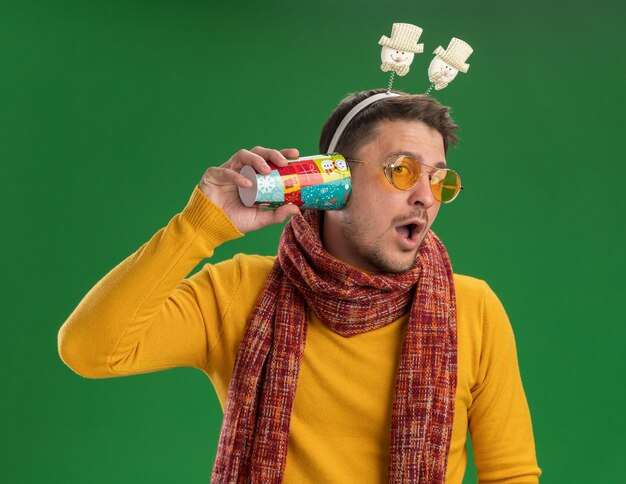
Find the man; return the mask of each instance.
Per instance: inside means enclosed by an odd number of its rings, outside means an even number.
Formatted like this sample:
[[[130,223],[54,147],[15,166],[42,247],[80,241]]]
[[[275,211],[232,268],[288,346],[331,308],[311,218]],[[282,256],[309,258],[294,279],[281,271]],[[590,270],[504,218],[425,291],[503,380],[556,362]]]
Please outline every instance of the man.
[[[225,412],[213,477],[213,482],[462,482],[467,458],[465,443],[469,428],[480,481],[499,482],[537,482],[541,470],[537,467],[530,417],[519,374],[513,332],[499,300],[483,281],[453,274],[445,248],[430,230],[442,200],[441,186],[435,179],[445,167],[447,146],[456,142],[456,128],[445,107],[426,95],[387,95],[360,109],[383,89],[349,95],[328,119],[321,133],[320,153],[326,152],[339,131],[337,150],[351,161],[353,193],[344,210],[300,213],[296,206],[285,205],[272,212],[243,207],[236,190],[250,183],[238,173],[245,164],[268,174],[267,160],[281,167],[298,154],[297,149],[278,151],[260,147],[240,151],[220,167],[209,167],[183,211],[133,254],[112,270],[89,292],[59,331],[59,351],[64,361],[81,376],[96,378],[129,375],[182,366],[198,367],[210,377]],[[223,242],[288,218],[276,258],[244,255],[214,265],[208,264],[188,279],[189,272]],[[342,133],[337,128],[354,109],[358,111]]]

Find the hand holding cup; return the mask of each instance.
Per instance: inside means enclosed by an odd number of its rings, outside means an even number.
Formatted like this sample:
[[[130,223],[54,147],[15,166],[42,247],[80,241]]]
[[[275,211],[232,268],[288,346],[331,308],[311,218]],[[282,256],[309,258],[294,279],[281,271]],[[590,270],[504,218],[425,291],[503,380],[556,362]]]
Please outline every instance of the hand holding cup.
[[[296,158],[300,155],[297,149],[274,150],[258,146],[250,150],[242,149],[235,153],[230,159],[220,166],[207,169],[198,185],[199,189],[216,205],[220,207],[242,233],[251,232],[272,224],[281,223],[288,217],[299,213],[299,208],[292,204],[286,204],[274,210],[260,210],[255,207],[247,207],[241,202],[238,191],[238,187],[247,188],[252,187],[252,182],[239,173],[244,166],[250,166],[257,172],[261,174],[269,174],[271,169],[267,162],[271,163],[278,167],[287,166],[288,162],[287,157]]]

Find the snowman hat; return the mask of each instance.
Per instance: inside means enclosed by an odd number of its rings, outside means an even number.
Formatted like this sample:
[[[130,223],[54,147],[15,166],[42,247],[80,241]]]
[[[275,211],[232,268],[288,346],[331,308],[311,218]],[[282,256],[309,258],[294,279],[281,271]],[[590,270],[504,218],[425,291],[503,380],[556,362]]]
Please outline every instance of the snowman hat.
[[[424,44],[419,44],[417,43],[422,33],[423,29],[414,25],[406,23],[394,23],[392,26],[392,30],[391,39],[383,35],[377,44],[396,50],[406,52],[419,53],[423,53]]]
[[[466,74],[470,66],[465,62],[473,51],[470,45],[460,39],[453,37],[450,41],[448,48],[444,50],[440,45],[433,53],[455,69]]]
[[[423,53],[423,44],[417,44],[423,29],[415,25],[404,23],[393,23],[391,39],[383,35],[377,44],[396,50],[415,53]],[[334,152],[339,141],[344,131],[352,119],[360,112],[372,104],[389,98],[399,96],[399,93],[391,92],[394,73],[392,70],[389,85],[386,92],[378,93],[370,96],[361,101],[348,112],[339,124],[328,146],[328,153]],[[465,62],[473,50],[466,42],[453,37],[445,51],[440,45],[434,53],[445,62],[462,72],[466,73],[470,66]],[[425,92],[427,96],[434,84]]]

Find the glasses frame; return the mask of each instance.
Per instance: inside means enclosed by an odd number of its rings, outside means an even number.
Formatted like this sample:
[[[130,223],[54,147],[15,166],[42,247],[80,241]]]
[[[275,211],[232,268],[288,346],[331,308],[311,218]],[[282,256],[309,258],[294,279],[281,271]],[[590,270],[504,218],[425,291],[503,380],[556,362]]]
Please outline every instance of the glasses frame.
[[[347,157],[345,161],[383,167],[385,176],[391,185],[400,190],[407,191],[415,187],[421,178],[422,174],[426,171],[421,168],[426,167],[431,169],[430,176],[433,176],[442,171],[449,171],[455,174],[460,179],[460,175],[455,171],[448,168],[440,168],[425,164],[408,155],[397,155],[386,161],[382,162],[359,160]],[[420,168],[420,172],[419,176],[413,185],[407,188],[399,188],[393,181],[393,170],[397,162],[403,158],[408,158],[416,162]],[[431,189],[434,197],[441,203],[445,204],[450,203],[456,199],[460,192],[465,188],[461,184],[459,189],[452,199],[445,201],[438,200],[435,192]]]

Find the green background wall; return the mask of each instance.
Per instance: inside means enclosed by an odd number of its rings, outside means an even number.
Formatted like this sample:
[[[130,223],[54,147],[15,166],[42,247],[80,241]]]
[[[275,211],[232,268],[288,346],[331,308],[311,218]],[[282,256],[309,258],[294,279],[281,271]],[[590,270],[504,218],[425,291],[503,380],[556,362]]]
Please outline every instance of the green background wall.
[[[522,1],[422,2],[328,1],[213,2],[183,0],[3,1],[0,13],[0,143],[1,347],[3,382],[0,480],[14,483],[207,482],[212,465],[222,416],[210,382],[200,371],[187,368],[126,378],[92,381],[75,375],[57,356],[56,332],[90,287],[181,210],[207,166],[224,162],[236,149],[256,146],[298,147],[302,154],[315,154],[320,126],[341,97],[351,91],[386,86],[388,76],[379,71],[379,36],[388,35],[393,21],[421,25],[427,53],[417,57],[408,76],[396,79],[395,88],[424,93],[430,52],[456,35],[474,46],[470,70],[434,96],[452,107],[463,140],[447,161],[461,172],[466,189],[455,203],[442,209],[434,228],[449,249],[456,272],[486,279],[503,301],[515,331],[524,386],[530,404],[543,483],[620,483],[626,473],[624,402],[624,147],[624,8],[605,1],[534,2]],[[274,254],[281,227],[257,232],[217,249],[215,262],[241,251]],[[475,470],[470,464],[465,482],[475,482]]]

